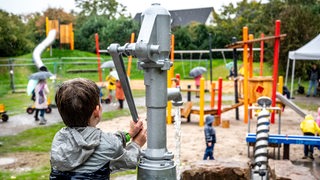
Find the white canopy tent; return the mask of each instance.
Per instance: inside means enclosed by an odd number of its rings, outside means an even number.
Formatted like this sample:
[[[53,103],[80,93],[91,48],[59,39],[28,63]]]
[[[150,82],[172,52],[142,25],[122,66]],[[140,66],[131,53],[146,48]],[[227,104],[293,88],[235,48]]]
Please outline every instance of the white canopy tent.
[[[291,88],[290,90],[292,95],[293,93],[294,76],[295,70],[295,61],[298,60],[320,60],[320,34],[317,36],[309,42],[300,48],[294,51],[290,51],[288,55],[287,68],[286,70],[285,85],[287,85],[288,76],[290,63],[290,60],[292,60],[292,67],[291,84]]]

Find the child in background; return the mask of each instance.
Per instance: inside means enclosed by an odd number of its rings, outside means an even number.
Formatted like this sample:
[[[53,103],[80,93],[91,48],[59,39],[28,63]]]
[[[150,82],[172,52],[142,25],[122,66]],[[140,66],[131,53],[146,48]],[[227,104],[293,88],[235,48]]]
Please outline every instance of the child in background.
[[[207,116],[205,120],[206,120],[204,131],[206,144],[206,149],[204,155],[203,160],[207,160],[208,157],[210,160],[214,160],[214,155],[213,157],[214,151],[214,146],[216,142],[216,135],[215,130],[212,126],[212,124],[214,121],[214,116],[211,115]]]
[[[123,109],[123,103],[125,99],[124,91],[123,91],[120,80],[116,80],[116,96],[115,94],[117,101],[118,99],[119,105],[118,109]]]
[[[196,89],[199,90],[200,86],[200,81],[202,77],[202,75],[197,75],[199,76],[194,77]],[[198,95],[201,93],[197,92],[196,93],[196,98],[197,98],[201,97]]]
[[[35,120],[38,121],[38,114],[40,110],[40,120],[39,125],[45,125],[47,121],[44,116],[45,116],[45,112],[48,107],[47,100],[47,95],[49,94],[49,90],[45,79],[40,79],[34,90],[35,96],[35,110],[36,108],[35,116]]]
[[[90,80],[81,78],[77,78],[63,83],[56,92],[55,99],[59,112],[65,125],[67,126],[58,131],[53,139],[51,151],[51,168],[50,179],[110,179],[110,173],[116,170],[129,169],[135,169],[138,163],[140,154],[140,148],[146,143],[146,129],[144,129],[142,121],[134,122],[130,121],[130,129],[128,132],[106,133],[97,128],[96,125],[100,122],[102,115],[102,107],[99,96],[100,91],[96,83]],[[132,142],[127,144],[132,137]]]
[[[301,122],[300,126],[301,130],[305,136],[315,136],[316,133],[319,132],[319,128],[314,119],[312,115],[306,115],[304,120]],[[301,159],[306,159],[308,156],[309,154],[309,158],[313,160],[314,159],[313,154],[314,150],[314,146],[312,145],[304,145],[304,157]]]
[[[115,78],[112,74],[115,72],[111,69],[110,68],[110,72],[109,74],[106,78],[107,84],[108,82],[107,87],[107,89],[109,93],[108,97],[109,101],[109,103],[113,103],[111,104],[115,105],[115,94],[116,84],[115,86],[116,82],[116,76]]]
[[[316,122],[319,128],[319,130],[317,134],[317,136],[320,136],[320,106],[318,109],[318,114],[316,120]],[[316,147],[319,149],[320,151],[320,145]]]
[[[316,120],[316,124],[317,122],[318,127],[320,127],[320,106],[318,109],[318,114]],[[320,135],[319,133],[318,135]]]

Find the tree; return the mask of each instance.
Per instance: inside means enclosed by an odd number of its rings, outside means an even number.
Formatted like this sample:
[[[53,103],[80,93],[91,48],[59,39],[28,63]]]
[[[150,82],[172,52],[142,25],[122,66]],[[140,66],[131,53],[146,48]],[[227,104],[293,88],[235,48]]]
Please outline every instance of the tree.
[[[274,35],[274,26],[277,19],[281,20],[281,34],[287,34],[287,36],[281,41],[280,46],[280,56],[279,71],[285,71],[288,58],[288,52],[295,50],[302,46],[309,41],[315,37],[319,32],[319,28],[320,28],[318,23],[320,19],[320,5],[318,1],[314,0],[307,1],[299,0],[288,0],[284,1],[280,0],[270,0],[270,2],[262,6],[262,13],[258,18],[261,25],[260,26],[263,32],[268,35]],[[296,71],[296,76],[307,78],[306,74],[306,70],[310,62],[301,62],[297,62]],[[266,50],[265,59],[273,60],[273,49]],[[266,45],[268,47],[273,47],[273,41],[268,41]]]
[[[26,29],[26,25],[22,22],[21,17],[10,13],[10,14],[2,10],[0,10],[0,25],[1,23],[0,30],[0,52],[1,56],[5,57],[9,57],[21,55],[25,53],[30,52],[33,47],[34,47],[34,43],[28,38],[29,35],[27,30]]]
[[[75,48],[81,50],[95,52],[95,33],[99,34],[100,49],[106,49],[112,43],[118,43],[122,45],[130,41],[130,36],[133,31],[137,34],[139,28],[137,23],[130,19],[124,18],[106,20],[104,16],[91,16],[82,21],[82,23],[77,25],[75,32]]]
[[[76,6],[82,10],[80,13],[81,16],[85,16],[102,15],[106,16],[107,19],[115,19],[117,15],[123,16],[122,11],[123,13],[126,9],[125,6],[124,6],[116,1],[117,0],[75,0]]]

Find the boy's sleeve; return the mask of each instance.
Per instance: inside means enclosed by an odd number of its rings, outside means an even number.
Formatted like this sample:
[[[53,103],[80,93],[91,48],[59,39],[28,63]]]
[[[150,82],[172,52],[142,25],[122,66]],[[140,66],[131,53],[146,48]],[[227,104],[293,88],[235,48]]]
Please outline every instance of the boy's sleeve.
[[[110,161],[110,169],[112,172],[113,173],[117,171],[129,169],[135,169],[137,166],[139,161],[140,153],[140,146],[135,143],[136,142],[131,142],[124,148],[123,146],[119,146],[119,147],[123,153],[119,156]]]

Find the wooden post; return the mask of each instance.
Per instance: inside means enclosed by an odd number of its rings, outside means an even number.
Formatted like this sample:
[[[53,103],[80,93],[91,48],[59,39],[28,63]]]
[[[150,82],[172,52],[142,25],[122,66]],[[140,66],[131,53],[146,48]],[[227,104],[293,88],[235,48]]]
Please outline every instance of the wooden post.
[[[222,80],[223,82],[222,77],[219,77],[218,84],[219,82],[218,91],[218,109],[217,113],[219,117],[220,116],[221,118],[221,114],[222,100]],[[220,122],[219,123],[220,125]]]
[[[99,37],[97,33],[95,34],[96,46],[96,50],[98,65],[98,69],[99,81],[102,82],[102,75],[101,68],[100,63],[101,65],[100,58],[100,54],[99,50],[100,52],[99,45]]]
[[[131,73],[131,66],[132,62],[132,58],[131,54],[128,58],[128,65],[127,72],[127,76],[130,77]],[[134,43],[135,35],[135,33],[131,33],[131,36],[130,43]]]
[[[204,126],[204,90],[205,86],[204,79],[205,78],[201,77],[200,82],[200,112],[199,116],[200,116],[199,122],[199,126]]]
[[[274,50],[274,57],[273,74],[273,80],[272,97],[272,107],[275,107],[276,103],[276,88],[277,86],[278,70],[279,52],[280,50],[280,26],[281,22],[280,20],[276,20],[275,33]],[[274,124],[275,122],[275,112],[274,110],[271,114],[271,123]]]
[[[212,110],[214,108],[215,100],[215,84],[216,83],[212,82],[211,87],[211,97],[210,106]]]
[[[248,96],[248,61],[248,42],[247,44],[248,36],[248,27],[243,27],[243,39],[244,43],[243,48],[243,60],[244,76],[243,85],[244,83],[243,88],[244,106],[244,123],[248,123],[248,105],[249,101]]]
[[[260,43],[260,76],[263,76],[263,66],[264,52],[264,42],[263,39]],[[261,34],[261,38],[264,38],[264,34],[262,32]]]
[[[253,77],[253,43],[251,43],[247,46],[249,46],[249,76],[250,78]],[[253,40],[254,38],[253,34],[250,34],[249,36],[249,40]]]

